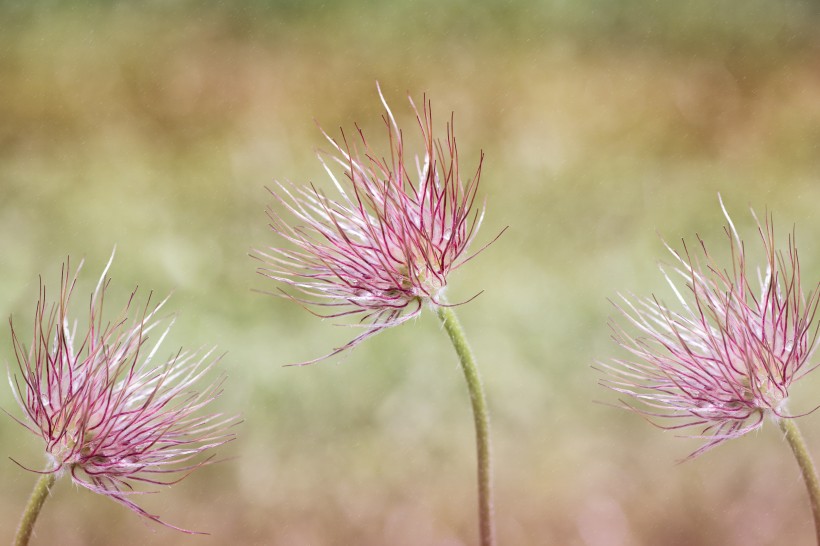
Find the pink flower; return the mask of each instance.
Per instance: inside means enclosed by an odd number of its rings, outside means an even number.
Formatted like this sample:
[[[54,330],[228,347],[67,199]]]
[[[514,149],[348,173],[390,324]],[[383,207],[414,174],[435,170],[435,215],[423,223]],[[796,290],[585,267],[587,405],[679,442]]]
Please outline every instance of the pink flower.
[[[301,296],[287,295],[303,305],[329,309],[313,313],[325,318],[358,315],[365,331],[351,341],[322,358],[332,356],[383,330],[418,316],[425,304],[444,305],[443,294],[450,273],[474,256],[465,254],[482,222],[484,206],[474,208],[483,154],[475,173],[466,183],[462,181],[456,141],[449,122],[444,142],[433,138],[431,103],[425,99],[421,113],[410,99],[417,118],[423,144],[423,155],[415,158],[414,175],[408,169],[404,136],[379,90],[386,114],[383,118],[387,132],[388,157],[373,149],[358,126],[352,143],[343,132],[341,143],[324,133],[334,150],[328,161],[319,156],[339,195],[333,200],[313,186],[300,188],[279,183],[276,190],[270,190],[280,206],[267,208],[272,228],[290,247],[271,247],[268,252],[257,251],[255,256],[265,264],[258,272],[299,292]],[[336,169],[344,170],[341,177],[334,173]]]
[[[637,405],[621,401],[665,429],[700,427],[701,433],[692,437],[705,438],[706,444],[689,456],[695,456],[729,439],[738,437],[761,426],[766,415],[789,418],[785,406],[791,384],[815,368],[808,362],[817,346],[817,326],[813,326],[820,293],[816,288],[805,296],[801,284],[800,268],[794,237],[790,235],[786,251],[776,250],[771,217],[758,226],[765,258],[765,268],[749,272],[745,246],[723,207],[729,225],[726,229],[732,259],[729,268],[721,268],[709,254],[703,241],[698,238],[702,259],[692,256],[685,244],[683,256],[667,246],[678,262],[672,273],[662,270],[680,305],[672,308],[654,298],[639,300],[622,297],[623,307],[618,307],[637,334],[628,334],[623,327],[614,326],[615,340],[632,354],[632,359],[618,360],[604,367],[611,377],[601,383],[636,400]],[[759,289],[753,286],[750,274],[757,274]],[[685,290],[678,290],[675,279],[684,282]]]
[[[88,322],[82,324],[83,332],[78,334],[78,324],[69,320],[69,304],[80,268],[72,275],[69,263],[64,264],[58,301],[50,302],[42,282],[35,314],[33,340],[29,349],[24,346],[12,324],[12,337],[20,374],[11,378],[13,389],[25,416],[19,423],[43,439],[50,462],[49,473],[68,473],[76,484],[111,498],[147,518],[182,531],[190,532],[168,524],[136,505],[129,497],[147,492],[134,490],[134,484],[170,485],[211,460],[196,457],[234,438],[228,430],[236,419],[218,414],[200,415],[200,411],[221,394],[221,380],[212,383],[199,393],[194,389],[196,384],[217,361],[211,352],[179,352],[164,361],[156,354],[170,327],[162,328],[156,316],[165,301],[152,307],[148,301],[140,312],[132,313],[136,290],[118,317],[103,318],[103,302],[109,280],[106,276],[110,261],[89,301]],[[158,339],[149,345],[149,340],[155,333]],[[182,473],[176,478],[165,477],[175,473]]]

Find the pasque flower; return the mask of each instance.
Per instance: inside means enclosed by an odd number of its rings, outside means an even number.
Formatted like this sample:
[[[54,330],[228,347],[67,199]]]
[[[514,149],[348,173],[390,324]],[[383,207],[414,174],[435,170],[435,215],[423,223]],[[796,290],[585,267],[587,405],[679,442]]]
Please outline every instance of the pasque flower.
[[[277,202],[267,210],[272,230],[279,235],[282,244],[253,255],[264,263],[259,272],[291,288],[291,292],[280,291],[323,318],[357,316],[365,332],[323,357],[302,364],[306,364],[333,356],[375,334],[419,315],[425,304],[434,308],[458,355],[470,394],[476,430],[479,529],[481,546],[493,546],[495,537],[493,514],[489,414],[476,363],[455,312],[442,296],[450,273],[477,254],[466,253],[482,222],[485,207],[475,205],[483,154],[473,175],[464,182],[461,174],[452,116],[444,140],[434,139],[431,103],[425,98],[420,113],[411,99],[422,141],[422,154],[408,157],[404,136],[379,89],[379,94],[386,113],[383,118],[387,134],[385,154],[371,146],[358,126],[351,140],[343,133],[339,142],[324,133],[333,151],[319,156],[338,194],[333,199],[317,188],[280,183],[271,192]]]
[[[700,431],[692,436],[706,439],[706,443],[691,456],[760,427],[767,416],[780,420],[789,419],[785,406],[791,384],[815,368],[810,359],[817,346],[817,327],[814,321],[820,295],[816,287],[806,294],[803,289],[797,249],[792,233],[784,250],[777,250],[772,219],[767,216],[762,224],[756,217],[763,254],[762,268],[750,267],[747,261],[747,250],[724,207],[728,225],[726,230],[731,258],[727,268],[720,266],[699,237],[696,252],[684,244],[682,254],[667,246],[677,262],[670,271],[662,270],[677,300],[677,305],[668,305],[655,298],[641,299],[622,297],[621,310],[627,326],[614,326],[615,338],[632,356],[604,366],[609,375],[603,384],[635,401],[622,401],[663,428],[672,429],[699,427]]]
[[[44,441],[49,462],[43,474],[57,477],[67,473],[75,484],[109,497],[145,517],[174,528],[138,506],[131,496],[147,491],[134,489],[136,484],[165,485],[177,482],[194,469],[212,460],[198,456],[234,438],[229,429],[236,419],[216,413],[200,414],[221,392],[221,379],[206,385],[204,390],[196,391],[196,385],[216,362],[212,352],[178,352],[163,360],[158,353],[172,321],[156,317],[165,301],[153,306],[148,302],[138,310],[134,291],[118,317],[103,317],[103,305],[108,284],[107,267],[89,301],[86,315],[81,322],[72,320],[69,306],[80,267],[73,274],[68,261],[63,267],[59,296],[53,302],[42,281],[34,321],[34,330],[31,345],[26,347],[12,324],[12,336],[19,372],[10,378],[24,417],[19,422]]]
[[[314,186],[302,187],[281,183],[271,192],[277,203],[267,210],[272,230],[288,245],[254,253],[265,265],[258,270],[264,275],[289,286],[300,294],[288,296],[308,307],[319,308],[313,312],[325,318],[358,315],[365,331],[350,342],[332,352],[330,356],[350,347],[386,328],[394,326],[418,315],[425,304],[443,305],[442,294],[450,273],[472,257],[466,253],[482,221],[484,208],[475,204],[483,155],[474,174],[464,183],[451,118],[443,141],[434,138],[431,105],[425,97],[421,113],[410,100],[416,114],[422,145],[422,154],[408,157],[404,136],[379,90],[386,114],[383,118],[387,132],[387,156],[373,148],[358,127],[350,140],[343,132],[340,142],[324,133],[334,151],[319,156],[338,194],[333,199]]]

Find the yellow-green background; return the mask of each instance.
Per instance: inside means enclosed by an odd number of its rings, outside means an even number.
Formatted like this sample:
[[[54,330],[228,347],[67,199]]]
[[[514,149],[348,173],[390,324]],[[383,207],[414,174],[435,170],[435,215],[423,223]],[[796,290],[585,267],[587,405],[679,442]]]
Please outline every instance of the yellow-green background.
[[[0,316],[12,315],[24,339],[30,331],[39,274],[54,291],[64,256],[87,259],[76,303],[80,311],[114,244],[112,305],[138,284],[142,292],[174,293],[169,306],[180,315],[165,350],[214,345],[227,352],[223,365],[229,379],[218,409],[243,415],[236,442],[221,451],[230,458],[140,502],[176,525],[209,531],[210,537],[188,537],[146,522],[114,503],[61,481],[43,510],[33,544],[103,544],[443,545],[476,543],[473,433],[468,399],[454,354],[432,314],[381,335],[343,357],[301,369],[281,365],[318,356],[354,333],[314,318],[290,302],[252,292],[275,287],[255,273],[249,250],[276,242],[265,226],[266,186],[276,179],[328,184],[314,151],[324,145],[314,119],[331,133],[359,122],[375,143],[382,135],[376,80],[409,134],[415,127],[406,98],[429,94],[439,130],[454,110],[464,173],[472,169],[480,149],[487,153],[481,188],[488,212],[479,242],[510,226],[503,238],[449,279],[451,300],[484,294],[458,310],[478,356],[492,409],[499,539],[505,545],[755,545],[812,544],[813,528],[797,467],[773,425],[679,466],[677,462],[700,444],[651,427],[636,415],[595,402],[616,402],[616,396],[598,386],[593,363],[621,354],[608,337],[609,298],[621,291],[669,296],[655,263],[667,259],[658,234],[673,243],[700,234],[725,258],[718,191],[756,257],[758,239],[748,208],[773,211],[781,239],[795,225],[808,288],[820,274],[820,36],[820,10],[810,1],[497,0],[297,1],[277,2],[0,2]],[[7,418],[0,419],[0,541],[9,541],[35,477],[6,458],[37,468],[45,463],[40,441]],[[795,411],[820,404],[820,382],[808,379],[793,389]],[[800,420],[813,453],[820,454],[820,416]],[[0,338],[1,360],[15,367],[7,328]],[[1,407],[20,416],[8,388],[1,389]]]

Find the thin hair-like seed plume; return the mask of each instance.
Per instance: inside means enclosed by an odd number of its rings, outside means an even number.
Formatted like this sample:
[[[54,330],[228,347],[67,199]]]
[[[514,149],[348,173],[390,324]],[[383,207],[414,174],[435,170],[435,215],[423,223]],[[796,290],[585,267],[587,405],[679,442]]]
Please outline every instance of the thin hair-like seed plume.
[[[776,249],[773,222],[768,214],[762,224],[754,214],[765,255],[765,266],[755,272],[748,269],[746,249],[721,200],[721,206],[728,223],[726,230],[731,256],[730,268],[721,268],[710,255],[704,242],[698,237],[699,253],[692,253],[684,242],[682,254],[665,245],[678,262],[671,270],[661,269],[677,300],[681,310],[675,310],[654,298],[643,299],[621,296],[621,304],[615,304],[635,334],[628,333],[627,329],[613,322],[614,339],[633,356],[601,365],[609,376],[602,384],[633,399],[636,403],[620,400],[625,406],[642,414],[652,423],[664,429],[701,428],[700,433],[691,436],[707,442],[688,457],[694,457],[728,439],[736,438],[760,427],[767,415],[788,418],[784,411],[791,384],[816,368],[809,362],[818,344],[818,327],[815,321],[820,293],[817,286],[806,295],[803,290],[794,233],[790,234],[785,251]],[[760,288],[754,288],[751,277],[754,272]],[[685,290],[677,288],[683,282]]]
[[[130,496],[154,491],[135,491],[134,484],[168,485],[178,482],[198,467],[212,462],[212,456],[203,459],[199,456],[233,439],[230,429],[237,419],[219,414],[200,414],[221,392],[223,379],[219,379],[197,392],[194,387],[218,361],[211,350],[203,352],[179,352],[164,362],[156,361],[157,353],[174,320],[157,319],[157,314],[168,299],[152,306],[149,297],[143,308],[135,313],[135,289],[118,317],[103,319],[103,305],[108,284],[109,261],[90,299],[84,333],[78,334],[78,323],[69,321],[69,305],[82,264],[72,274],[69,260],[63,265],[59,299],[50,303],[44,283],[40,282],[40,297],[35,309],[33,341],[27,349],[11,322],[12,338],[19,374],[8,377],[25,418],[15,420],[43,440],[51,465],[45,472],[70,475],[74,483],[108,497],[149,519],[187,533],[196,533],[169,524],[135,504]],[[155,333],[158,337],[151,348],[146,343]]]
[[[372,148],[358,127],[352,140],[343,133],[340,142],[323,132],[333,152],[319,157],[339,196],[332,199],[314,186],[304,187],[281,183],[269,190],[277,204],[267,208],[271,229],[291,247],[272,247],[267,251],[255,251],[253,257],[263,262],[260,273],[297,291],[300,295],[279,291],[321,318],[357,316],[364,332],[324,357],[301,363],[308,364],[335,355],[388,328],[418,316],[425,304],[447,305],[441,297],[450,273],[489,245],[470,255],[466,253],[482,222],[485,206],[475,206],[483,153],[475,172],[465,183],[461,177],[452,116],[443,141],[434,138],[431,105],[425,96],[421,111],[409,100],[415,112],[423,143],[423,157],[416,157],[414,175],[408,169],[404,137],[379,88],[379,94],[386,113],[383,119],[387,131],[389,154],[386,159]],[[337,169],[343,169],[343,177],[335,175]]]

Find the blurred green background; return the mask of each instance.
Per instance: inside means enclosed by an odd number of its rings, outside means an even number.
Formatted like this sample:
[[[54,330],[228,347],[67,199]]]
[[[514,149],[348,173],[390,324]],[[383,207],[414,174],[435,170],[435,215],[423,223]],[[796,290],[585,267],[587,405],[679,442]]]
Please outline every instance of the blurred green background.
[[[329,184],[314,152],[324,144],[314,119],[332,134],[358,122],[374,142],[382,136],[377,79],[402,126],[416,130],[406,96],[430,96],[439,130],[454,110],[464,173],[473,170],[480,149],[487,154],[481,185],[488,212],[479,242],[510,226],[499,241],[449,280],[452,301],[484,293],[458,310],[478,356],[493,414],[500,545],[757,545],[812,544],[813,530],[806,495],[794,460],[772,425],[681,465],[675,464],[700,444],[654,428],[633,414],[606,406],[617,398],[597,385],[593,362],[622,354],[608,338],[609,298],[620,292],[669,294],[655,264],[667,259],[659,235],[674,244],[699,232],[721,258],[726,256],[717,193],[721,192],[738,228],[757,253],[756,229],[747,207],[772,211],[782,238],[796,225],[807,287],[820,273],[820,214],[820,7],[810,1],[494,0],[136,2],[0,1],[0,316],[13,315],[24,338],[30,332],[39,275],[56,287],[64,256],[87,259],[76,303],[80,309],[115,244],[111,310],[132,288],[174,294],[169,305],[181,315],[165,349],[216,345],[227,353],[223,366],[229,377],[220,409],[243,414],[238,440],[220,452],[234,459],[204,469],[141,504],[179,526],[210,531],[211,536],[189,537],[160,527],[63,479],[44,508],[33,544],[90,545],[218,544],[325,545],[470,545],[476,540],[473,430],[466,389],[452,349],[432,314],[376,337],[343,357],[300,369],[281,365],[320,356],[352,332],[314,318],[290,302],[251,291],[273,289],[246,254],[275,242],[263,213],[273,179]],[[1,460],[0,540],[9,540],[36,476]],[[6,417],[0,420],[1,453],[34,468],[44,464],[41,442]],[[820,381],[810,377],[793,389],[793,409],[811,409],[820,400]],[[801,419],[811,450],[820,456],[820,415]],[[14,368],[8,328],[0,338],[2,360]],[[0,390],[1,408],[20,415],[8,388]]]

